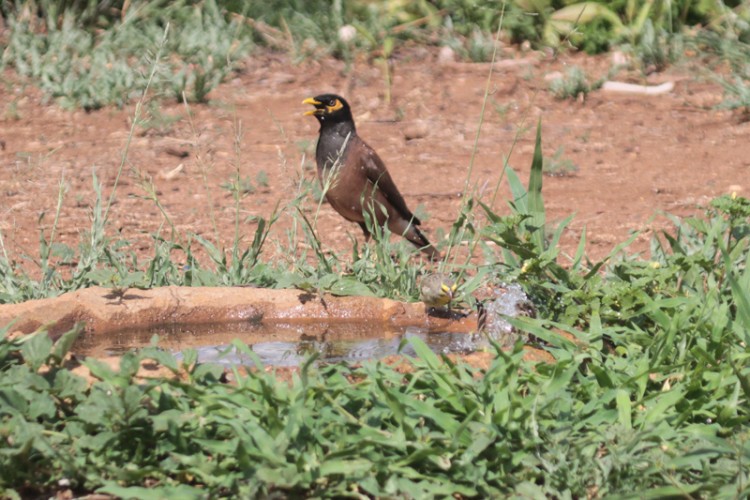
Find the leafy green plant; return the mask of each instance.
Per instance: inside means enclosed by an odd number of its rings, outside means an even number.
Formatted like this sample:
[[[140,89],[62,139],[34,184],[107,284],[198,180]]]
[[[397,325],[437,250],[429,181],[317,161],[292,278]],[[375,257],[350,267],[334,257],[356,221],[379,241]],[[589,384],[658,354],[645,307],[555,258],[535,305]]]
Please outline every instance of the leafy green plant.
[[[722,102],[718,107],[723,109],[740,110],[745,121],[750,120],[750,82],[738,75],[734,75],[729,79],[720,78],[719,81],[724,89],[724,97]]]
[[[578,166],[570,159],[564,157],[564,147],[560,146],[552,156],[544,158],[543,172],[546,175],[554,177],[563,177],[575,175],[578,170]]]
[[[747,61],[750,56],[750,44],[731,38],[724,37],[712,32],[703,32],[688,40],[691,50],[718,56],[719,64],[724,64],[730,68],[729,74],[725,71],[717,70],[712,67],[706,72],[706,76],[721,85],[724,91],[723,100],[717,107],[723,109],[741,110],[743,119],[748,119],[750,106],[750,66]]]
[[[138,121],[137,125],[141,131],[141,135],[151,135],[164,136],[172,133],[175,124],[184,118],[179,114],[171,114],[165,113],[159,103],[155,101],[149,101],[143,116]]]
[[[11,66],[21,75],[42,88],[46,96],[67,107],[96,109],[109,104],[122,105],[137,97],[154,58],[151,50],[162,38],[165,26],[178,25],[165,42],[165,54],[154,88],[159,95],[170,95],[179,101],[206,102],[214,88],[240,67],[240,62],[258,43],[287,51],[294,61],[331,55],[345,59],[349,68],[355,51],[365,51],[382,64],[387,100],[392,88],[392,56],[403,40],[414,40],[422,44],[448,44],[462,56],[477,61],[489,61],[495,41],[491,35],[502,21],[502,41],[557,47],[569,43],[592,54],[618,44],[627,44],[643,62],[643,67],[660,69],[678,54],[681,28],[686,25],[703,25],[726,40],[747,41],[750,31],[750,15],[746,7],[718,2],[667,2],[624,0],[609,3],[592,1],[573,3],[556,0],[518,0],[500,3],[445,0],[434,2],[337,2],[282,0],[257,4],[218,0],[165,2],[59,2],[39,0],[31,2],[4,3],[0,8],[9,25],[8,45],[2,56],[2,66]]]
[[[458,58],[475,62],[490,62],[495,51],[496,39],[492,31],[487,31],[474,27],[468,34],[464,35],[465,30],[456,29],[451,23],[444,34],[440,36],[443,45],[451,48]]]
[[[96,380],[90,384],[71,371],[66,357],[78,333],[78,329],[53,342],[44,331],[11,340],[0,330],[0,488],[13,496],[50,496],[65,488],[75,495],[95,491],[123,497],[286,496],[491,496],[577,497],[636,496],[744,497],[749,493],[745,463],[750,459],[750,372],[747,349],[750,338],[750,266],[750,201],[734,194],[715,199],[702,217],[674,218],[675,227],[653,240],[649,261],[622,251],[634,237],[618,246],[603,260],[590,263],[585,256],[585,231],[573,256],[563,255],[558,243],[572,217],[553,227],[547,219],[542,195],[544,164],[540,123],[527,186],[506,163],[503,171],[511,190],[510,214],[502,216],[469,195],[450,236],[450,241],[479,238],[487,263],[475,273],[491,283],[512,280],[522,285],[539,309],[538,318],[508,318],[513,325],[539,339],[554,363],[527,363],[521,343],[508,352],[493,346],[488,366],[480,369],[432,352],[418,338],[409,341],[416,356],[406,369],[371,360],[358,365],[319,365],[310,356],[288,380],[263,369],[247,371],[196,363],[197,352],[189,349],[178,358],[153,345],[124,355],[115,369],[92,358],[82,362]],[[414,297],[419,265],[409,261],[412,250],[399,241],[392,245],[385,230],[369,222],[376,243],[354,248],[348,261],[324,251],[317,237],[315,219],[300,207],[305,191],[286,209],[294,210],[313,255],[296,255],[293,269],[260,260],[272,219],[259,222],[251,246],[244,251],[237,237],[230,253],[196,237],[211,259],[207,268],[194,257],[191,238],[185,244],[155,238],[154,255],[143,270],[122,245],[107,238],[102,190],[95,181],[98,201],[93,205],[91,233],[71,280],[55,277],[45,287],[67,289],[112,279],[110,286],[139,286],[255,283],[348,293]],[[17,275],[7,255],[0,260],[0,277],[10,300],[40,284]],[[139,378],[142,362],[159,363],[172,375]],[[236,340],[232,347],[262,368],[251,348]],[[177,248],[187,256],[184,267],[171,262],[169,253]],[[473,208],[482,209],[488,224],[476,228]],[[43,244],[53,247],[54,222]]]
[[[238,178],[231,178],[220,185],[221,188],[229,192],[233,195],[237,193],[241,195],[253,194],[256,190],[251,179],[246,176]]]
[[[588,80],[586,73],[579,66],[573,66],[568,68],[564,76],[561,76],[550,81],[549,88],[553,95],[558,99],[577,99],[580,97],[584,99],[594,88]]]
[[[641,68],[644,73],[650,73],[656,71],[661,71],[674,61],[677,55],[681,53],[681,37],[675,35],[671,35],[664,30],[655,27],[649,18],[644,24],[641,37],[633,49],[637,59],[640,63]]]
[[[20,75],[35,80],[48,97],[55,99],[63,106],[96,109],[109,104],[122,105],[137,97],[145,86],[154,60],[153,48],[163,44],[163,51],[171,56],[162,61],[154,87],[160,94],[170,91],[181,101],[183,92],[188,99],[203,102],[211,90],[236,68],[237,61],[246,55],[253,46],[247,36],[240,36],[246,25],[236,20],[228,19],[220,10],[215,0],[204,1],[200,9],[186,0],[178,2],[140,2],[125,11],[120,19],[112,22],[111,27],[99,34],[81,27],[74,10],[64,11],[59,24],[48,19],[45,33],[38,32],[35,21],[13,15],[8,19],[10,34],[7,47],[2,56],[3,65],[12,65]],[[180,29],[171,31],[164,41],[164,27],[171,23],[179,24]]]
[[[93,0],[35,0],[23,2],[3,2],[0,6],[0,13],[6,18],[19,17],[29,22],[42,22],[51,27],[57,27],[64,15],[74,15],[80,25],[90,27],[96,26],[103,27],[107,25],[124,14],[123,9],[129,2],[119,0],[104,2]],[[38,16],[38,20],[33,17]]]
[[[269,178],[267,172],[264,170],[260,170],[256,175],[256,182],[258,186],[262,188],[266,188],[269,187]]]
[[[525,363],[520,343],[512,351],[492,350],[493,361],[483,370],[434,354],[418,338],[410,341],[416,354],[407,371],[372,360],[358,365],[316,366],[312,356],[288,382],[264,370],[230,370],[231,384],[223,383],[223,368],[196,363],[196,351],[186,351],[180,358],[152,346],[122,357],[118,370],[92,359],[83,362],[97,380],[90,386],[61,363],[77,332],[71,332],[54,344],[44,333],[10,341],[0,333],[0,391],[3,395],[0,428],[5,453],[0,454],[0,486],[24,496],[52,493],[62,487],[81,493],[95,491],[122,496],[194,496],[341,495],[355,492],[368,495],[557,496],[663,495],[742,496],[748,492],[744,463],[750,455],[746,426],[750,393],[746,355],[737,337],[747,326],[731,326],[750,310],[739,301],[734,313],[729,305],[749,277],[745,269],[717,292],[710,280],[698,285],[710,293],[695,299],[677,290],[693,270],[686,293],[706,273],[690,264],[679,268],[623,260],[610,278],[575,264],[567,279],[552,260],[524,274],[566,303],[584,302],[579,293],[603,292],[602,299],[576,312],[577,328],[565,323],[578,340],[566,343],[550,331],[551,319],[524,320],[519,326],[547,336],[555,364]],[[690,223],[674,237],[672,248],[683,247],[673,263],[698,263],[721,253],[728,262],[746,262],[748,200],[726,197],[714,202],[715,220]],[[541,156],[536,154],[530,189],[524,193],[514,177],[516,213],[487,231],[512,255],[553,251],[554,243],[539,238],[543,220],[541,193]],[[668,290],[640,294],[630,310],[640,315],[637,322],[604,314],[607,297],[623,299],[617,273],[632,272],[633,291],[663,275]],[[138,378],[138,367],[147,359],[169,369],[171,376]],[[516,239],[495,230],[525,215]],[[261,366],[253,351],[237,340],[232,347]],[[685,315],[696,313],[731,322],[690,321]],[[720,301],[686,309],[683,299],[695,304],[706,299]],[[725,251],[705,255],[705,249],[720,242]],[[513,241],[530,239],[525,251]],[[641,331],[651,319],[654,331]],[[707,222],[720,222],[721,231]]]
[[[18,105],[17,99],[7,103],[4,108],[3,117],[3,121],[17,121],[21,119],[21,115],[18,111]]]
[[[544,41],[551,46],[557,46],[562,41],[568,41],[582,48],[588,53],[597,53],[608,49],[611,44],[624,41],[634,45],[643,36],[646,25],[655,22],[660,28],[664,20],[668,18],[668,12],[656,6],[662,2],[646,1],[640,2],[632,1],[613,3],[587,1],[566,5],[552,13],[544,27]]]

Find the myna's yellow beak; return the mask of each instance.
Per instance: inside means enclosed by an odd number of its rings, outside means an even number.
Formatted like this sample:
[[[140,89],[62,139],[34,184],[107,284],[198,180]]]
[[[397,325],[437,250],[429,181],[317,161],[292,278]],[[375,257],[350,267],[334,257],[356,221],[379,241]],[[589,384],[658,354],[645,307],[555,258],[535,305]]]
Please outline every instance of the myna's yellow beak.
[[[323,104],[311,97],[306,99],[301,103],[305,104],[309,104],[315,106],[317,106]],[[320,110],[316,108],[316,109],[311,110],[304,112],[304,116],[314,115],[318,113]]]

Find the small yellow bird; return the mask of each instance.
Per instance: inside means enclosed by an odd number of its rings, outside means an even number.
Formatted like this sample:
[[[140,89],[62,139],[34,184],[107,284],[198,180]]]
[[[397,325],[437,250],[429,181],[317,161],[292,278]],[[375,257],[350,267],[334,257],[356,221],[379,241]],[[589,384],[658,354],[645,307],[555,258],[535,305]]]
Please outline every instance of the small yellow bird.
[[[420,286],[420,298],[428,307],[433,308],[448,306],[450,312],[450,304],[454,298],[457,288],[457,284],[454,278],[447,274],[441,273],[432,273],[421,279]]]

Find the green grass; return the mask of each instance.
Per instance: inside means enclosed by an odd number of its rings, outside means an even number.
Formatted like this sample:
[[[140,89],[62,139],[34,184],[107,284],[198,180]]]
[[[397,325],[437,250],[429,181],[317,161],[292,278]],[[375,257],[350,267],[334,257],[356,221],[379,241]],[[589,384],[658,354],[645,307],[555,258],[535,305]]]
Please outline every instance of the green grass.
[[[25,496],[54,490],[62,477],[77,493],[94,490],[124,497],[289,496],[393,495],[532,496],[742,497],[748,493],[746,461],[750,458],[747,424],[750,368],[746,362],[750,312],[744,292],[748,285],[748,199],[725,197],[716,200],[706,217],[678,222],[678,230],[654,248],[653,261],[623,260],[613,263],[604,275],[578,262],[564,269],[543,255],[557,250],[546,242],[542,254],[537,253],[532,207],[520,220],[499,219],[486,232],[522,262],[519,279],[550,303],[538,320],[524,320],[523,326],[547,341],[556,364],[535,366],[522,360],[520,346],[511,352],[497,351],[491,367],[480,370],[436,356],[417,340],[413,372],[405,374],[379,362],[316,367],[307,362],[289,384],[265,372],[234,373],[237,385],[220,384],[221,368],[194,364],[195,352],[180,361],[153,347],[123,356],[119,372],[90,359],[84,362],[99,379],[91,388],[59,363],[75,332],[54,344],[43,334],[12,341],[0,339],[1,435],[6,436],[0,461],[0,485]],[[180,376],[137,381],[134,376],[141,360],[154,359]],[[552,326],[574,333],[577,343],[556,341]],[[235,346],[252,357],[247,347],[235,341]],[[508,232],[520,226],[522,235]]]
[[[550,157],[545,157],[543,169],[544,174],[553,177],[561,177],[574,176],[580,168],[571,160],[564,156],[564,147],[560,146]]]
[[[565,74],[551,80],[549,84],[549,90],[555,98],[560,100],[571,99],[573,100],[578,99],[585,100],[589,93],[599,88],[604,83],[604,78],[592,83],[589,79],[584,70],[577,66],[572,66],[566,70]]]
[[[61,362],[79,332],[75,330],[53,343],[43,331],[11,340],[0,332],[0,492],[10,498],[48,496],[68,487],[76,494],[98,491],[126,498],[292,497],[305,496],[438,497],[744,498],[749,494],[750,341],[750,200],[728,195],[712,200],[701,216],[672,220],[675,226],[654,238],[647,258],[626,253],[635,235],[597,262],[587,260],[585,232],[574,255],[566,255],[558,245],[572,217],[553,227],[547,220],[542,193],[544,167],[540,126],[529,180],[525,185],[506,161],[501,179],[511,186],[510,215],[497,215],[486,200],[473,197],[467,180],[463,205],[448,235],[445,267],[464,275],[466,296],[482,284],[512,281],[521,284],[538,309],[538,317],[509,319],[518,328],[538,338],[556,362],[538,365],[523,360],[521,345],[508,352],[495,349],[491,366],[482,370],[436,355],[416,339],[412,372],[404,373],[378,361],[318,366],[311,357],[288,383],[262,370],[233,374],[234,384],[222,383],[221,367],[197,364],[194,350],[178,359],[154,345],[125,355],[115,371],[91,358],[83,361],[98,380],[90,386]],[[243,244],[239,232],[241,198],[267,181],[243,178],[238,167],[225,185],[235,204],[235,233],[225,248],[219,234],[208,237],[177,233],[147,176],[135,176],[143,193],[162,212],[163,229],[154,234],[150,257],[138,259],[127,240],[113,238],[108,217],[117,186],[106,194],[95,175],[90,227],[76,249],[60,244],[57,235],[66,179],[61,179],[54,220],[48,231],[40,231],[38,257],[9,255],[0,234],[0,304],[50,296],[98,284],[113,288],[250,284],[416,300],[416,280],[425,267],[413,248],[371,224],[375,242],[360,247],[355,241],[348,256],[329,252],[318,237],[317,212],[303,209],[316,187],[301,180],[296,198],[257,221],[252,240]],[[150,25],[142,4],[130,9],[124,19],[108,21],[122,32],[93,35],[90,27],[49,11],[53,4],[39,2],[54,28],[41,37],[25,19],[13,19],[4,61],[43,85],[43,91],[67,105],[93,107],[139,99],[133,126],[161,129],[170,125],[155,112],[150,127],[140,118],[146,89],[171,98],[186,90],[187,100],[200,100],[255,43],[268,43],[226,11],[212,11],[209,2],[180,2],[157,13],[164,24],[178,19],[194,28],[184,35]],[[487,59],[500,14],[489,4],[448,1],[419,5],[405,17],[383,11],[385,4],[335,4],[324,16],[319,2],[276,2],[276,9],[246,14],[274,29],[265,31],[297,58],[381,47],[447,28],[460,43],[479,29],[474,58]],[[80,68],[113,62],[112,78],[100,92],[81,79]],[[531,21],[508,3],[507,29],[537,30],[549,20],[549,12]],[[134,375],[143,360],[155,360],[177,376],[141,380]],[[331,31],[353,21],[354,14],[363,15],[353,47],[344,47]],[[213,33],[223,62],[205,66],[201,48]],[[689,22],[697,4],[673,2],[672,22]],[[455,250],[464,245],[483,255],[484,265],[472,269]],[[292,218],[284,238],[269,240],[269,231],[281,216]],[[189,49],[202,72],[189,77],[178,55]],[[452,27],[429,24],[441,7],[451,8]],[[94,26],[101,15],[91,2],[74,2]],[[636,8],[623,25],[647,29]],[[145,50],[135,53],[125,35],[136,31]],[[667,14],[654,10],[654,27],[662,32]],[[195,44],[174,45],[183,36],[196,36]],[[139,71],[118,73],[121,60]],[[728,58],[739,45],[735,42],[723,47]],[[234,346],[252,357],[249,347],[235,341]],[[239,37],[240,44],[228,46],[228,34]],[[407,23],[425,18],[417,29]],[[119,172],[127,162],[127,143]],[[238,123],[235,142],[243,137]]]
[[[91,110],[107,105],[123,105],[138,97],[148,81],[151,68],[157,63],[157,73],[152,85],[158,95],[182,101],[183,97],[191,101],[204,102],[212,89],[238,68],[238,61],[247,56],[253,45],[248,26],[239,19],[226,16],[215,0],[204,0],[199,8],[186,0],[175,2],[137,2],[105,30],[99,31],[85,27],[72,10],[60,14],[59,23],[46,22],[46,32],[40,32],[39,21],[22,15],[10,17],[7,46],[2,55],[2,66],[12,66],[21,77],[26,77],[39,86],[46,96],[65,107],[80,107]]]
[[[750,38],[750,10],[736,2],[650,1],[586,2],[571,4],[562,0],[508,1],[501,2],[454,0],[427,2],[354,1],[348,2],[277,0],[270,2],[239,2],[231,0],[201,0],[112,2],[32,0],[0,3],[0,12],[7,23],[0,68],[12,68],[22,78],[40,88],[48,99],[70,108],[96,109],[108,105],[123,105],[138,98],[155,60],[160,62],[152,87],[156,95],[181,101],[205,102],[214,88],[242,68],[242,62],[258,45],[285,52],[293,62],[332,56],[351,62],[358,51],[370,55],[383,67],[385,96],[390,97],[392,57],[403,42],[450,46],[463,60],[490,61],[497,43],[493,34],[502,23],[502,41],[564,51],[570,46],[593,53],[620,46],[634,54],[644,72],[660,70],[679,57],[687,28],[727,41],[746,43]],[[13,117],[12,105],[4,111]]]
[[[265,372],[233,373],[236,384],[220,383],[222,368],[195,363],[196,353],[188,350],[180,361],[154,346],[124,355],[116,372],[93,359],[83,361],[98,380],[90,387],[60,362],[76,337],[76,330],[54,343],[43,332],[12,340],[0,334],[0,486],[9,497],[47,495],[67,486],[77,493],[100,491],[127,498],[294,496],[449,496],[658,497],[739,498],[748,495],[750,379],[750,304],[745,293],[750,287],[750,200],[735,195],[716,198],[701,217],[674,220],[674,229],[655,237],[648,260],[622,252],[629,242],[618,245],[606,259],[591,263],[584,257],[585,233],[574,256],[562,256],[558,243],[570,219],[548,228],[542,195],[543,166],[540,131],[527,187],[508,166],[505,173],[513,194],[511,215],[501,217],[469,197],[466,206],[484,210],[488,224],[466,232],[493,261],[475,272],[481,279],[519,282],[539,308],[539,317],[511,319],[515,326],[543,341],[555,364],[523,362],[520,343],[511,352],[495,351],[493,363],[484,371],[434,354],[418,340],[411,341],[418,355],[409,374],[379,362],[315,366],[311,357],[289,383]],[[313,222],[300,212],[299,223],[315,259],[299,254],[292,271],[283,274],[261,258],[268,226],[259,224],[255,239],[248,249],[215,250],[208,268],[191,259],[189,269],[178,269],[165,252],[176,243],[156,242],[154,257],[143,270],[106,237],[97,203],[89,244],[79,258],[81,269],[66,282],[48,262],[47,284],[13,272],[12,263],[0,258],[0,277],[17,288],[8,298],[20,300],[25,290],[53,293],[90,284],[97,269],[115,269],[126,278],[138,274],[145,286],[249,282],[351,293],[370,293],[409,297],[419,265],[408,260],[412,250],[398,242],[394,250],[385,236],[346,259],[322,251]],[[134,377],[142,360],[156,360],[177,376],[142,380]],[[235,340],[234,346],[253,358],[248,347]],[[571,334],[575,342],[559,337],[559,329]],[[485,244],[493,241],[500,253]]]

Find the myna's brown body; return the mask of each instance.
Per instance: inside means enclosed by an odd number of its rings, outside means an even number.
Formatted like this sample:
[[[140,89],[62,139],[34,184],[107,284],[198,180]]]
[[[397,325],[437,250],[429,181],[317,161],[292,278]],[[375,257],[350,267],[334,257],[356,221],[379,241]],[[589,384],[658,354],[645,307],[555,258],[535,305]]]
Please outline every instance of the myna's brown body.
[[[316,160],[319,180],[324,187],[326,199],[336,211],[349,221],[358,223],[368,239],[370,234],[366,227],[364,213],[373,213],[379,226],[387,226],[391,232],[401,235],[423,251],[432,259],[439,259],[439,254],[417,227],[421,223],[408,208],[383,162],[374,150],[358,136],[349,106],[343,98],[332,94],[325,94],[306,99],[304,103],[313,105],[316,109],[305,113],[315,116],[320,124],[320,134],[316,151]]]

